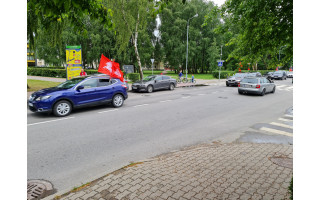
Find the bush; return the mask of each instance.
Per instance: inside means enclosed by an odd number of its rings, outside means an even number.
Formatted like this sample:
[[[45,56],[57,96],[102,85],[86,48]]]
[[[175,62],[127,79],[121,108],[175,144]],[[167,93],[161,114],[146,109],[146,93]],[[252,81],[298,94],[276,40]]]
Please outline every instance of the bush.
[[[140,80],[140,74],[138,73],[129,73],[128,76],[129,80],[133,81],[131,82],[135,82],[139,80]]]
[[[28,67],[27,70],[27,75],[35,76],[52,77],[66,78],[66,69],[62,69],[43,67]],[[85,70],[88,75],[92,74],[96,74],[99,72],[96,70]]]
[[[220,79],[224,79],[228,77],[226,76],[231,76],[236,72],[232,71],[220,71]],[[212,72],[213,74],[213,78],[219,78],[219,71],[214,71]]]
[[[290,183],[288,190],[289,189],[290,196],[290,200],[293,200],[293,176]]]

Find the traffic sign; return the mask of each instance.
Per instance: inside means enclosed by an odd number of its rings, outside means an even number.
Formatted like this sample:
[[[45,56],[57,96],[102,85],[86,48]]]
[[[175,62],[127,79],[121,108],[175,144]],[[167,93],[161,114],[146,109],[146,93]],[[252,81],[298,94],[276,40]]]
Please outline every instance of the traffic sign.
[[[219,67],[223,66],[223,62],[218,62],[218,66],[221,66]]]
[[[151,59],[152,65],[154,63],[154,59]]]

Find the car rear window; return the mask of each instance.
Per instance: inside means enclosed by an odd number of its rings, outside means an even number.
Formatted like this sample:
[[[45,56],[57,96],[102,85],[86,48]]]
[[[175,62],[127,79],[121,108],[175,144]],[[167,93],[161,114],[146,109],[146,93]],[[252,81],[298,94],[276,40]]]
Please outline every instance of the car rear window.
[[[250,80],[250,78],[246,78],[244,79],[240,82],[245,83],[254,83],[252,84],[258,83],[258,79],[251,78]]]

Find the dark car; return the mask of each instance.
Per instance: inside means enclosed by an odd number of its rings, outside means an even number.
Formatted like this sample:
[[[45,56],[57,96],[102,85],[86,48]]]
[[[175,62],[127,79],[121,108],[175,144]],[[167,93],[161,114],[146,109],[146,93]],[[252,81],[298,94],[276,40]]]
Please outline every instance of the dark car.
[[[30,96],[28,101],[29,109],[34,112],[53,112],[55,115],[60,117],[69,115],[71,113],[72,109],[107,103],[112,103],[114,107],[122,107],[124,100],[128,98],[126,89],[126,85],[118,79],[111,79],[108,75],[103,76],[99,75],[100,76],[87,76],[74,78],[70,80],[66,81],[55,87],[40,90],[34,93]]]
[[[271,79],[273,72],[265,72],[267,73],[263,74],[263,78],[264,77],[268,79]]]
[[[145,77],[143,80],[139,81],[136,82],[132,84],[132,90],[135,91],[146,91],[150,93],[156,90],[162,89],[166,89],[173,90],[176,86],[176,80],[168,76],[164,75],[152,75]]]
[[[232,86],[238,86],[238,84],[241,80],[247,76],[247,73],[237,73],[232,76],[228,77],[226,81],[226,85],[227,87]]]
[[[286,80],[287,76],[286,72],[284,71],[275,71],[272,76],[271,79],[273,79]]]

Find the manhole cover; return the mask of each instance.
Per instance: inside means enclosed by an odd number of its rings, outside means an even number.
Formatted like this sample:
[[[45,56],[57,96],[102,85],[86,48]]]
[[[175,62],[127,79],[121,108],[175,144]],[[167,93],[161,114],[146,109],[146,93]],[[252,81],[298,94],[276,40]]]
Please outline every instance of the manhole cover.
[[[271,157],[270,159],[273,163],[283,167],[289,168],[293,169],[293,160],[292,158],[278,157]]]
[[[42,180],[29,180],[27,184],[27,200],[38,200],[45,197],[50,195],[54,193],[54,190],[52,185],[50,182]]]

